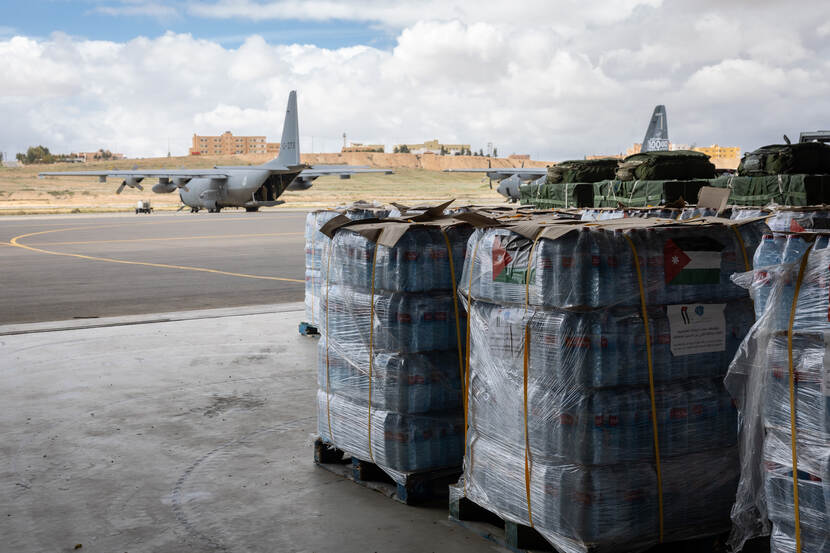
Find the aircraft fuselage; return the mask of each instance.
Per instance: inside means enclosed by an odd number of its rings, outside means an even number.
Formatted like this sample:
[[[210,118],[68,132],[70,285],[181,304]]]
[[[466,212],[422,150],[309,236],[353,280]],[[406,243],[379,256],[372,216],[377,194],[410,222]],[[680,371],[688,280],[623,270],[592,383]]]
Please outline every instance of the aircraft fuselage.
[[[197,178],[190,180],[185,188],[179,188],[179,194],[183,203],[195,210],[206,209],[211,211],[225,207],[244,207],[255,200],[254,195],[265,183],[271,173],[270,170],[253,168],[236,169],[226,178]]]

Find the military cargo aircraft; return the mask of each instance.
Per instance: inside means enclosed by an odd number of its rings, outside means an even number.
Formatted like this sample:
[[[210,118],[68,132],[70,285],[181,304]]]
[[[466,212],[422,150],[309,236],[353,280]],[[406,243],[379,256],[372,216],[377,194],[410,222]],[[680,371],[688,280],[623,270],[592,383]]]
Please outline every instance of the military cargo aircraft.
[[[127,187],[143,190],[141,183],[145,178],[159,179],[152,189],[155,193],[171,193],[177,191],[184,205],[190,208],[193,213],[205,208],[210,212],[218,212],[225,207],[243,207],[248,211],[256,211],[261,207],[278,205],[285,202],[277,198],[286,190],[304,190],[310,188],[314,180],[324,175],[337,175],[346,180],[354,173],[378,173],[393,174],[390,170],[369,168],[364,166],[334,165],[309,166],[300,163],[299,136],[296,91],[290,91],[278,157],[261,165],[251,166],[216,166],[210,169],[180,169],[49,172],[39,173],[39,177],[56,176],[97,176],[100,182],[106,182],[108,177],[121,178],[121,183],[115,192],[119,194]]]
[[[509,200],[514,202],[519,200],[519,186],[525,182],[539,180],[543,182],[547,175],[547,167],[522,167],[520,168],[492,168],[470,169],[447,169],[446,172],[468,172],[485,173],[488,178],[499,181],[497,191]],[[652,151],[669,150],[669,143],[667,127],[666,109],[664,105],[657,105],[654,109],[642,145],[642,152]]]

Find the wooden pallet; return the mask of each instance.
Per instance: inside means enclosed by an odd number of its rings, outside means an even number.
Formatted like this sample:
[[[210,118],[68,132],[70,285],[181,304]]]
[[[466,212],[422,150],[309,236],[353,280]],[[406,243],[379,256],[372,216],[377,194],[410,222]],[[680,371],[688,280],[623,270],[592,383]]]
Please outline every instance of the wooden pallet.
[[[534,528],[507,520],[463,496],[458,499],[450,499],[449,516],[450,520],[488,540],[516,553],[527,553],[533,551],[555,551],[556,549]],[[728,533],[714,536],[683,541],[659,544],[648,549],[646,553],[725,553],[727,549],[725,544]],[[758,538],[747,542],[743,549],[743,553],[769,553],[769,538]],[[589,543],[580,545],[589,552],[598,551],[598,546]],[[619,552],[630,550],[626,546],[621,544]],[[605,551],[610,548],[606,544]],[[579,545],[574,541],[574,546]]]
[[[408,505],[433,502],[446,504],[449,485],[456,482],[461,473],[461,467],[406,474],[404,483],[396,483],[390,476],[374,463],[353,457],[318,437],[314,444],[314,461],[319,467]]]

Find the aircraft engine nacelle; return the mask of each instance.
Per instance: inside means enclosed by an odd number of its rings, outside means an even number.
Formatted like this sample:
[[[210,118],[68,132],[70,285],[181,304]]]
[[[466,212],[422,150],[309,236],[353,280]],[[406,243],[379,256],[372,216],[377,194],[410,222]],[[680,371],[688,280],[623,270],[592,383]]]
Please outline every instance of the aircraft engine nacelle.
[[[522,183],[521,178],[517,175],[513,175],[500,182],[497,188],[498,193],[502,195],[512,202],[518,201],[520,197],[519,187]]]
[[[298,176],[288,185],[287,190],[306,190],[311,187],[313,182],[317,177],[302,177]]]
[[[143,190],[143,187],[139,184],[143,179],[143,177],[126,177],[121,183],[115,193],[120,194],[126,186],[140,190]]]
[[[175,191],[178,187],[168,178],[162,176],[157,184],[152,187],[152,191],[156,193],[171,193]]]

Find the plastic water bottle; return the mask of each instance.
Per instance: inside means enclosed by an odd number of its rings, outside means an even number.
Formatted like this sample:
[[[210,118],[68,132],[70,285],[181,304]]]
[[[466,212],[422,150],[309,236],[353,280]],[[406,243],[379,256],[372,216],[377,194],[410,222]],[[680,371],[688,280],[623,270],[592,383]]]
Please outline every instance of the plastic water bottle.
[[[782,263],[789,266],[784,268],[784,272],[778,298],[778,303],[776,312],[777,328],[782,329],[788,328],[795,291],[796,282],[799,269],[798,264],[806,251],[808,245],[804,238],[798,235],[789,235],[786,240],[782,256]]]
[[[760,318],[766,308],[773,285],[771,276],[768,268],[781,264],[783,257],[783,251],[786,240],[782,235],[765,234],[753,257],[753,282],[752,287],[756,318]]]
[[[582,283],[578,281],[578,271],[582,264],[577,258],[578,241],[583,232],[571,232],[553,241],[552,251],[554,260],[553,265],[553,300],[555,306],[565,308],[577,306],[580,302],[580,295],[582,288]]]

